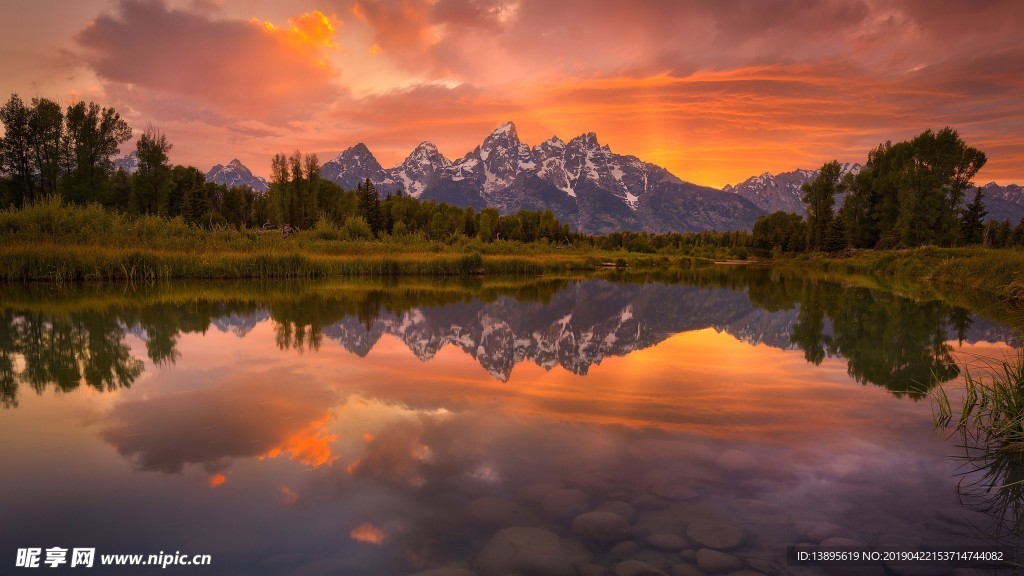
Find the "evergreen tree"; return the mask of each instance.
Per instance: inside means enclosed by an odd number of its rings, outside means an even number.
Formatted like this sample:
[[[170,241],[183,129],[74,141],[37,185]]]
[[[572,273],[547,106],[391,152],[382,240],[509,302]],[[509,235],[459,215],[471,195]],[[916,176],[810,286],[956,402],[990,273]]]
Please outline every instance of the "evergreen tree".
[[[383,217],[380,195],[376,188],[368,177],[363,184],[358,185],[356,193],[358,202],[357,211],[358,215],[367,222],[375,236],[379,236],[384,227]]]
[[[972,201],[967,207],[961,210],[961,220],[960,243],[965,245],[980,244],[982,240],[984,225],[984,219],[987,214],[983,201],[983,195],[982,190],[978,188]]]

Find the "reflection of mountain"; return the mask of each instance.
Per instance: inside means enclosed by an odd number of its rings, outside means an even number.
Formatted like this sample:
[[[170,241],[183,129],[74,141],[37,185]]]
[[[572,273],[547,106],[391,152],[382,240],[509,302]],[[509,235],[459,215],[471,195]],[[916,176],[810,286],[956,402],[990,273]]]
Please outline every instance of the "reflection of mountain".
[[[239,337],[243,337],[247,334],[259,323],[268,319],[270,316],[268,312],[264,310],[258,310],[258,311],[246,313],[239,313],[233,311],[226,315],[217,317],[212,320],[213,325],[222,332],[229,332]]]
[[[581,375],[608,356],[622,356],[657,344],[680,332],[713,328],[750,343],[803,351],[806,359],[817,364],[827,357],[847,358],[851,376],[902,393],[918,394],[939,376],[949,378],[957,374],[948,340],[1018,343],[1012,330],[938,301],[917,302],[885,292],[779,275],[769,270],[706,270],[687,276],[679,283],[618,283],[595,279],[567,284],[563,281],[541,281],[511,288],[374,286],[350,290],[301,292],[262,299],[189,299],[187,304],[158,302],[95,312],[89,311],[60,315],[5,310],[0,325],[0,399],[5,406],[16,405],[18,384],[27,384],[39,392],[51,385],[69,391],[83,381],[98,389],[128,386],[142,371],[142,363],[130,355],[122,339],[130,332],[144,341],[149,360],[158,365],[171,365],[179,358],[178,339],[182,333],[204,333],[212,327],[245,338],[256,325],[269,319],[274,325],[276,343],[280,349],[317,350],[324,335],[358,356],[365,356],[385,333],[400,340],[421,360],[431,359],[445,345],[453,345],[473,358],[498,379],[507,382],[515,365],[526,360],[548,369],[558,366]]]
[[[803,348],[809,360],[817,362],[826,356],[851,357],[851,373],[859,379],[904,390],[903,386],[884,375],[901,373],[896,367],[911,368],[915,379],[949,363],[941,344],[947,340],[1008,340],[1012,335],[989,322],[954,321],[958,311],[936,302],[919,304],[888,294],[830,285],[834,290],[820,291],[797,285],[791,295],[791,305],[768,309],[755,306],[743,290],[675,284],[620,285],[598,280],[576,283],[555,294],[548,303],[523,303],[506,296],[491,302],[474,301],[433,307],[415,307],[404,310],[382,310],[371,320],[349,316],[323,327],[324,335],[335,340],[352,353],[364,357],[385,333],[400,340],[423,361],[432,358],[442,347],[452,344],[474,358],[495,377],[507,381],[515,364],[528,360],[548,369],[558,365],[574,373],[585,374],[591,366],[610,356],[621,356],[656,344],[678,333],[711,327],[750,343],[785,349]],[[863,367],[866,351],[880,347],[898,351],[897,358],[878,358],[884,365]],[[852,298],[859,303],[856,315],[864,324],[847,322],[854,310],[842,310],[842,302]],[[908,315],[918,317],[914,326],[898,326]],[[801,313],[801,302],[811,305]]]

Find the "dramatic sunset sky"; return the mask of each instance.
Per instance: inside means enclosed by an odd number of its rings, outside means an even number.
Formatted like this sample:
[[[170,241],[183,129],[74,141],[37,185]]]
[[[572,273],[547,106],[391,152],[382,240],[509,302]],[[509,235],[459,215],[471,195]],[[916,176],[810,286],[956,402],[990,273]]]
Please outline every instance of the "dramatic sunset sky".
[[[397,163],[422,140],[431,140],[451,160],[463,156],[506,119],[515,122],[521,138],[531,146],[555,134],[565,140],[591,130],[614,151],[660,164],[687,181],[719,187],[759,173],[816,167],[832,159],[864,162],[867,150],[883,141],[908,139],[927,128],[953,127],[990,157],[977,182],[1024,183],[1024,4],[1018,0],[968,1],[934,0],[673,0],[651,1],[596,0],[10,0],[0,23],[0,95],[90,100],[116,108],[139,133],[150,123],[163,131],[174,145],[171,160],[205,169],[236,157],[264,176],[275,152],[317,152],[322,162],[363,141],[386,168]]]

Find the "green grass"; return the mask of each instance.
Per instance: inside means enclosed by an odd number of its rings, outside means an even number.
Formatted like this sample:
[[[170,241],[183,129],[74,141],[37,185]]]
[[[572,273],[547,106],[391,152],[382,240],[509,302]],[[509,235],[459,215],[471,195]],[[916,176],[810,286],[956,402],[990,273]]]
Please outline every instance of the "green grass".
[[[979,358],[973,366],[965,363],[962,368],[964,386],[963,399],[954,406],[945,387],[937,385],[935,395],[935,420],[938,427],[945,428],[952,427],[963,436],[966,446],[1024,455],[1024,348],[1011,359]]]
[[[955,289],[981,290],[1006,301],[1024,302],[1024,251],[1017,249],[958,248],[929,247],[898,250],[861,250],[849,252],[840,257],[822,254],[801,255],[793,258],[781,260],[777,265],[804,268],[839,274],[863,274],[895,278],[910,278]]]
[[[706,258],[572,248],[543,242],[526,243],[502,241],[488,243],[460,236],[441,242],[414,235],[368,240],[344,240],[324,225],[286,237],[276,232],[233,228],[205,229],[187,225],[182,220],[150,216],[133,217],[92,206],[63,205],[58,199],[47,199],[28,207],[0,212],[0,282],[47,281],[51,282],[116,281],[145,282],[174,278],[217,279],[263,278],[313,278],[335,276],[382,276],[405,275],[459,276],[511,274],[548,274],[599,269],[606,262],[622,261],[630,268],[694,267],[711,263]]]

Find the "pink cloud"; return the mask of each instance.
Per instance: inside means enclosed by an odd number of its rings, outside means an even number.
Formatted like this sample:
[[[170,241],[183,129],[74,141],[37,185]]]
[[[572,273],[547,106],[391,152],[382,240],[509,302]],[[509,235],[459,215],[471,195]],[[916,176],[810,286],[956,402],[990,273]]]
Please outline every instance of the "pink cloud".
[[[159,119],[193,119],[210,122],[223,122],[228,118],[247,118],[279,123],[306,115],[311,109],[329,104],[342,93],[335,82],[336,74],[324,59],[334,32],[330,22],[316,26],[322,15],[316,13],[314,18],[302,17],[293,21],[291,28],[281,29],[256,21],[214,19],[209,13],[171,9],[162,1],[121,0],[115,12],[99,16],[75,37],[85,50],[84,59],[97,75],[132,106]]]

